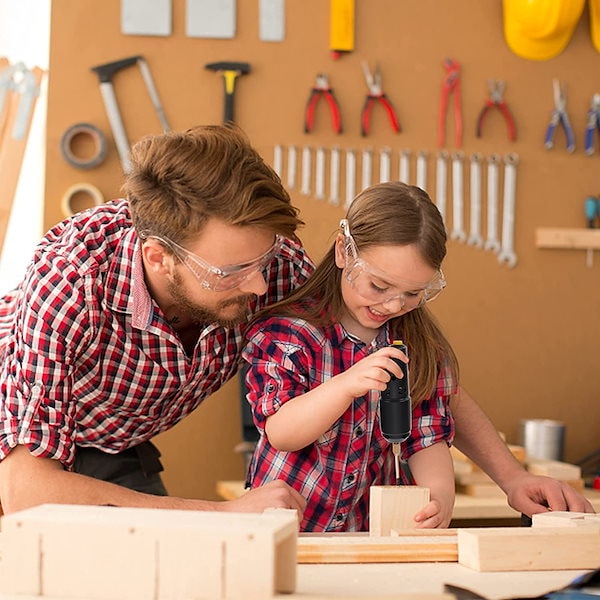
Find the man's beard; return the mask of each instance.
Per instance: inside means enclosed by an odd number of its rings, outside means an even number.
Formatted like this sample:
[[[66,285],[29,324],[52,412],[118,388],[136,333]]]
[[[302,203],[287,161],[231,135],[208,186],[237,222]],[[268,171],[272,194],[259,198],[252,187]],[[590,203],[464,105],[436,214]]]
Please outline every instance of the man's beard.
[[[211,308],[194,303],[189,299],[184,290],[184,285],[178,273],[175,273],[172,281],[168,281],[168,291],[178,307],[194,321],[201,324],[215,323],[223,327],[232,327],[240,324],[246,322],[249,312],[249,304],[254,295],[247,294],[234,297],[219,303],[215,307]],[[235,315],[227,317],[222,316],[222,312],[232,306],[237,306],[238,310]]]

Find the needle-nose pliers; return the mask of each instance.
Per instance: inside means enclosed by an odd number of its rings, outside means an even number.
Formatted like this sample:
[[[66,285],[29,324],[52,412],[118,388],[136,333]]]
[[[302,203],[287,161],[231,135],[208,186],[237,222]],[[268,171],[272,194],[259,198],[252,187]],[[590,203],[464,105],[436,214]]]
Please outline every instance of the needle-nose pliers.
[[[342,126],[339,106],[333,91],[330,87],[327,75],[320,73],[316,76],[315,84],[311,91],[305,109],[305,120],[304,127],[305,133],[309,133],[313,130],[315,109],[318,102],[321,97],[325,98],[329,106],[334,131],[338,134],[342,132]]]

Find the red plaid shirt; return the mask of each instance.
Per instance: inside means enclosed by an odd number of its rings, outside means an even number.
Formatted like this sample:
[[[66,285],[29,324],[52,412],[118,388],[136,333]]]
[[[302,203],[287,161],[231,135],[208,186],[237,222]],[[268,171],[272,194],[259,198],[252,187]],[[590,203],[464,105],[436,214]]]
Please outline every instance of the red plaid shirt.
[[[231,329],[208,323],[201,332],[193,356],[186,355],[183,345],[146,289],[139,246],[126,201],[120,200],[81,213],[51,229],[40,243],[19,287],[0,300],[0,461],[18,444],[26,445],[33,455],[59,459],[67,468],[73,465],[75,445],[96,447],[112,454],[147,440],[176,424],[236,373],[244,338],[242,325]],[[288,240],[266,274],[268,293],[254,302],[252,310],[285,296],[312,272],[312,264],[299,245]]]
[[[249,470],[247,486],[255,487],[275,479],[282,479],[299,491],[308,501],[301,527],[302,531],[358,531],[368,529],[368,503],[370,485],[395,484],[394,463],[391,445],[382,437],[378,411],[380,392],[374,391],[356,399],[335,424],[314,443],[297,452],[280,452],[271,446],[264,432],[266,418],[274,413],[288,400],[301,395],[348,368],[367,355],[393,342],[386,325],[369,347],[347,332],[338,324],[323,328],[314,327],[303,320],[273,317],[258,323],[248,330],[249,343],[242,355],[252,365],[246,376],[246,385],[255,423],[261,434]],[[443,440],[450,445],[454,436],[454,422],[449,409],[450,396],[457,392],[455,384],[443,369],[439,375],[435,393],[414,408],[411,436],[402,445],[403,461],[420,450]],[[413,483],[404,478],[403,483]]]

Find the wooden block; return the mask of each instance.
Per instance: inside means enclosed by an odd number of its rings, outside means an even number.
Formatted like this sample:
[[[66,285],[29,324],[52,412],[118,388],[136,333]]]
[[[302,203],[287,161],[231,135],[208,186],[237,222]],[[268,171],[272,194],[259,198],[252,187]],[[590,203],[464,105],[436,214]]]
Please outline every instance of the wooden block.
[[[3,531],[0,535],[0,588],[5,595],[17,595],[38,596],[42,594],[40,537],[38,533],[31,531]]]
[[[469,461],[460,460],[456,459],[453,459],[453,466],[455,477],[458,475],[463,475],[473,473],[474,469],[474,464]]]
[[[458,557],[457,540],[457,530],[447,529],[412,529],[398,532],[397,536],[376,537],[359,534],[301,534],[298,538],[298,546],[297,557],[298,563],[311,564],[346,563],[391,563],[414,562],[456,562]]]
[[[458,529],[458,562],[462,565],[480,571],[522,571],[545,570],[593,569],[600,567],[600,530],[596,528],[508,528]]]
[[[397,530],[415,528],[414,515],[430,501],[430,492],[428,488],[416,486],[371,486],[370,491],[370,510],[369,514],[370,526],[370,534],[374,536],[389,536],[392,529]]]
[[[84,506],[44,505],[2,517],[2,535],[15,541],[3,553],[3,562],[14,566],[20,559],[17,594],[30,593],[36,580],[28,574],[39,572],[39,587],[48,596],[66,598],[84,597],[90,600],[112,600],[154,598],[167,599],[202,598],[235,600],[272,597],[279,592],[289,593],[295,591],[298,521],[296,511],[279,511],[267,514],[245,514]],[[28,540],[27,536],[36,536],[40,543],[37,551],[19,540]],[[0,578],[0,594],[5,592],[5,582]],[[28,548],[26,554],[19,548]]]
[[[600,527],[600,514],[563,511],[550,511],[548,512],[534,514],[532,518],[532,527],[570,527],[591,526]]]
[[[530,458],[527,462],[527,470],[531,473],[537,475],[541,475],[564,481],[569,480],[577,480],[581,478],[581,468],[578,466],[563,462],[550,460],[534,459]]]

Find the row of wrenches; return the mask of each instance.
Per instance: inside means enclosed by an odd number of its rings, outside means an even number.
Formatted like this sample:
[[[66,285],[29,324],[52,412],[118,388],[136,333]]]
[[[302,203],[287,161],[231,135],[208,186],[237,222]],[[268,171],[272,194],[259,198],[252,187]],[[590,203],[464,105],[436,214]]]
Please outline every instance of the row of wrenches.
[[[468,158],[460,151],[452,153],[442,150],[435,155],[435,201],[450,234],[450,239],[492,252],[497,256],[498,262],[512,268],[518,263],[514,243],[516,192],[516,173],[519,157],[515,152],[503,155],[492,154],[487,157],[475,152]],[[341,175],[344,174],[344,208],[348,207],[357,193],[377,182],[386,182],[392,179],[393,151],[387,147],[375,152],[371,147],[358,152],[351,149],[343,150],[337,146],[330,148],[304,146],[299,152],[298,147],[275,145],[273,156],[273,167],[289,190],[298,190],[298,163],[300,163],[299,193],[341,206]],[[398,179],[408,184],[412,183],[428,192],[429,152],[423,151],[413,153],[410,149],[401,149],[398,158]],[[469,171],[469,233],[464,229],[466,165]],[[483,169],[486,164],[486,240],[482,236],[483,202]],[[451,183],[452,227],[448,227],[448,187]],[[374,158],[378,154],[379,173],[376,179]],[[502,195],[502,220],[500,233],[499,212]],[[360,154],[360,182],[357,175]],[[412,178],[413,158],[415,158],[415,172]],[[326,192],[326,178],[329,184]]]

